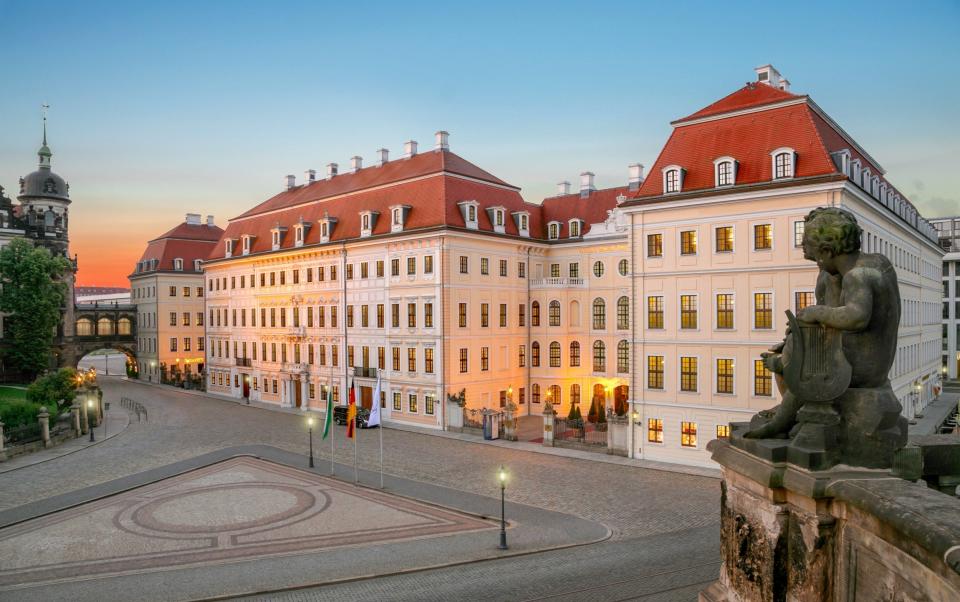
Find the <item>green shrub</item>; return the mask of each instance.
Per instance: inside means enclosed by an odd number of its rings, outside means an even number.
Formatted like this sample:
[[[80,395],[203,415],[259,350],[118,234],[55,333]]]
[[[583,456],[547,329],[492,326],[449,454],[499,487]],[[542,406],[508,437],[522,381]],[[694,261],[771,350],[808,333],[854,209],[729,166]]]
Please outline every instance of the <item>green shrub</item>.
[[[12,429],[27,424],[33,424],[37,422],[37,418],[41,405],[32,403],[25,400],[5,400],[0,402],[0,420],[5,424],[4,429]],[[55,419],[55,413],[51,411],[51,424]]]
[[[599,409],[599,405],[596,400],[593,400],[590,407],[588,414],[587,420],[591,423],[596,423],[598,420]]]
[[[58,414],[69,408],[76,395],[78,386],[77,379],[77,371],[71,368],[63,368],[55,372],[49,373],[36,379],[27,389],[26,396],[27,400],[35,404],[47,406],[52,414]]]

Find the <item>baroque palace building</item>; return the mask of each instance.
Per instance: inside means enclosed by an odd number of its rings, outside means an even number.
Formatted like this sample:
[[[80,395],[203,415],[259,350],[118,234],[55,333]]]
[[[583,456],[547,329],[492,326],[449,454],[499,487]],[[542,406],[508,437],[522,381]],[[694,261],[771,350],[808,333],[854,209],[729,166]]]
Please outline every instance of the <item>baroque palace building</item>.
[[[156,382],[188,382],[201,376],[204,370],[205,355],[204,308],[204,282],[201,262],[211,253],[224,231],[215,225],[212,216],[207,216],[207,222],[202,224],[200,214],[187,214],[184,221],[155,239],[149,241],[134,270],[129,276],[131,300],[136,307],[138,328],[136,333],[137,371],[140,379]]]
[[[434,148],[422,153],[411,140],[398,160],[381,148],[372,166],[355,157],[344,174],[332,163],[322,179],[311,169],[298,186],[290,175],[282,192],[231,220],[205,264],[207,384],[210,392],[290,407],[320,407],[327,386],[338,402],[353,378],[364,406],[370,406],[377,370],[382,370],[384,420],[444,429],[447,395],[464,391],[468,408],[501,408],[514,401],[521,415],[539,415],[548,400],[564,415],[578,403],[585,418],[591,405],[634,412],[631,456],[708,466],[707,440],[727,435],[726,424],[778,403],[775,381],[759,362],[760,354],[783,338],[784,312],[812,304],[817,267],[801,256],[803,217],[816,206],[835,205],[854,211],[864,230],[863,249],[886,254],[898,269],[903,305],[900,346],[891,379],[908,417],[920,411],[936,392],[940,362],[940,250],[934,230],[884,177],[882,167],[807,96],[795,95],[773,67],[757,68],[758,80],[678,122],[646,180],[641,165],[632,165],[627,185],[597,191],[592,173],[581,174],[578,191],[563,182],[556,196],[529,204],[514,187],[450,151],[446,132],[437,132]]]

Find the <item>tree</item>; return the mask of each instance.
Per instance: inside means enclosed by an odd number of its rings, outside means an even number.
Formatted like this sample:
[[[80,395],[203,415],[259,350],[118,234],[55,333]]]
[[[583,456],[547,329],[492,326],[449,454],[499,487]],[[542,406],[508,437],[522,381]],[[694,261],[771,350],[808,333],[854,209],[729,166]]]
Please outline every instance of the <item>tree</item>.
[[[79,384],[77,371],[72,368],[62,368],[59,370],[45,375],[37,379],[27,388],[26,395],[28,401],[47,406],[51,413],[53,408],[57,409],[56,414],[59,414],[69,408],[76,395]]]
[[[7,347],[4,359],[30,379],[49,367],[52,343],[61,317],[61,309],[65,302],[67,287],[62,278],[70,269],[69,261],[63,257],[54,257],[47,248],[36,246],[28,239],[16,238],[0,251],[0,311],[6,314],[4,318]]]

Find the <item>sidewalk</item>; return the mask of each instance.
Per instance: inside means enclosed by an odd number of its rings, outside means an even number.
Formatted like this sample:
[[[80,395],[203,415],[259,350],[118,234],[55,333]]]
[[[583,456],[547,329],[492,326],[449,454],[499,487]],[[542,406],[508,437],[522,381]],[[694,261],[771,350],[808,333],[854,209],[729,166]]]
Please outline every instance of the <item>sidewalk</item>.
[[[503,440],[486,440],[473,435],[386,422],[382,423],[386,428],[424,435],[454,439],[470,443],[493,446],[529,452],[647,469],[714,478],[721,478],[721,471],[717,468],[689,466],[649,460],[631,459],[624,457],[564,448],[546,447],[541,444],[521,441],[514,442]],[[295,408],[286,408],[254,401],[247,404],[245,400],[197,391],[180,389],[156,383],[149,383],[127,378],[127,382],[149,386],[173,389],[183,393],[234,404],[255,409],[299,415],[304,415],[308,410]],[[317,407],[309,410],[322,415],[324,413]]]
[[[32,453],[17,456],[0,464],[0,474],[6,473],[56,459],[82,450],[101,443],[123,433],[130,424],[129,413],[124,410],[115,410],[108,413],[105,421],[107,436],[103,437],[104,425],[100,425],[94,429],[95,442],[91,443],[88,434],[67,441],[57,446],[45,449]]]
[[[940,395],[938,399],[930,403],[923,409],[923,418],[917,418],[915,424],[910,424],[908,428],[908,435],[924,435],[937,434],[939,425],[954,411],[957,409],[960,398],[960,393],[953,389],[947,389]]]

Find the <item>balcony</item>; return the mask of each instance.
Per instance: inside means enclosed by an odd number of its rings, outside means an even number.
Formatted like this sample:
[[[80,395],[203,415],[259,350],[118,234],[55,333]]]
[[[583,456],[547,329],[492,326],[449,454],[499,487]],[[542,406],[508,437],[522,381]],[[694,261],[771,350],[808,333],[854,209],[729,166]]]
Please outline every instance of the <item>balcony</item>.
[[[252,360],[249,358],[243,357],[245,358],[235,358],[235,365],[239,367],[252,367]]]
[[[377,368],[367,367],[354,367],[354,377],[371,378],[377,378]]]
[[[531,288],[536,289],[551,289],[574,288],[586,288],[586,279],[582,278],[551,277],[549,278],[531,279]]]
[[[307,364],[299,363],[290,363],[284,362],[281,366],[282,372],[293,373],[298,373],[296,374],[307,372]]]

